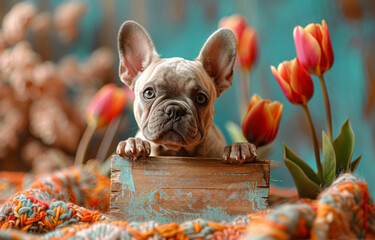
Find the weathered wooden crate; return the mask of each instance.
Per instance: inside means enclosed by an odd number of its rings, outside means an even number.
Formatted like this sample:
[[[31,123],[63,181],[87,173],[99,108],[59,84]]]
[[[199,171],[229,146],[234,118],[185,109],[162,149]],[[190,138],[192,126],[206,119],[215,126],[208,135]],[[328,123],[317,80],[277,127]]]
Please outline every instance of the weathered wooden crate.
[[[269,161],[258,161],[251,163],[237,165],[225,164],[219,159],[186,158],[176,157],[150,157],[145,160],[131,161],[114,154],[112,158],[111,181],[111,199],[110,214],[118,219],[132,221],[147,221],[154,220],[162,223],[171,222],[181,222],[198,218],[215,221],[229,221],[240,215],[245,215],[258,210],[266,209],[268,205],[270,165]]]

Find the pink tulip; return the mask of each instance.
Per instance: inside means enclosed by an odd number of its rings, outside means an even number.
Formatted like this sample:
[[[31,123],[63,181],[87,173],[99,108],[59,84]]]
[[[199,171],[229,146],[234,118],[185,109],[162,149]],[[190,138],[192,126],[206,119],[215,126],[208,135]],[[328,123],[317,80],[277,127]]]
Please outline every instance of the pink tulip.
[[[299,62],[297,58],[290,61],[285,61],[278,65],[277,69],[273,66],[271,66],[271,70],[275,78],[279,84],[284,94],[289,101],[294,104],[299,105],[306,105],[313,95],[314,91],[314,86],[311,77],[308,73]]]
[[[125,105],[127,99],[126,90],[122,88],[117,87],[115,84],[111,83],[106,85],[102,87],[99,91],[94,97],[87,109],[86,115],[88,123],[91,127],[98,128],[107,125],[115,118],[120,115]]]
[[[321,76],[330,69],[333,64],[334,60],[334,55],[330,39],[328,28],[326,23],[323,19],[322,25],[318,24],[310,24],[303,28],[300,26],[296,26],[293,33],[296,50],[298,59],[307,71],[314,75]]]

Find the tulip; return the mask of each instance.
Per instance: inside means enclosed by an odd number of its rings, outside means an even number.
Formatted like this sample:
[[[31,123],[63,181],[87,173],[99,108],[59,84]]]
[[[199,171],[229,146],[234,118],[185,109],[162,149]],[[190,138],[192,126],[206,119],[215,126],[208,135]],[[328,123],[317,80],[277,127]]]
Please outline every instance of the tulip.
[[[246,27],[243,32],[242,36],[239,40],[238,45],[238,53],[239,57],[240,65],[243,69],[250,70],[256,61],[258,49],[257,42],[257,35],[256,30],[251,27]]]
[[[240,105],[241,109],[240,112],[241,120],[246,113],[247,105],[249,101],[250,83],[250,73],[255,62],[258,54],[257,37],[256,31],[252,27],[248,26],[245,17],[239,14],[234,14],[233,16],[227,17],[222,18],[219,23],[219,27],[226,27],[232,30],[236,36],[237,42],[237,56],[236,64],[240,66],[239,70],[239,77]]]
[[[280,102],[276,101],[272,102],[269,100],[263,100],[258,94],[254,94],[251,99],[249,105],[248,110],[245,116],[242,126],[243,133],[247,140],[257,146],[262,146],[268,144],[272,142],[276,136],[282,114],[283,106]]]
[[[232,30],[236,37],[237,41],[242,38],[242,34],[247,25],[247,21],[246,21],[245,17],[239,14],[235,14],[229,17],[224,17],[220,20],[219,25],[219,27],[226,27]]]
[[[287,99],[292,103],[298,105],[302,107],[304,111],[310,127],[311,135],[314,148],[315,157],[318,169],[318,174],[320,178],[322,171],[319,152],[319,147],[311,115],[308,109],[307,104],[313,95],[314,91],[314,86],[311,77],[301,64],[297,58],[293,58],[295,59],[289,61],[285,61],[280,64],[277,69],[273,66],[271,66],[271,70],[274,76],[279,84]]]
[[[279,84],[284,94],[289,101],[294,104],[299,105],[306,105],[313,95],[314,91],[314,86],[311,77],[308,73],[302,66],[299,62],[297,58],[290,61],[285,61],[278,65],[277,71],[274,66],[271,66],[271,70],[275,78]]]
[[[332,132],[332,122],[330,102],[324,78],[323,76],[325,72],[329,70],[333,64],[334,60],[334,56],[329,33],[327,25],[323,19],[322,25],[318,24],[310,24],[303,28],[300,26],[295,27],[293,34],[296,48],[297,56],[300,61],[305,68],[307,70],[312,74],[317,75],[319,78],[325,105],[327,128],[328,135],[331,142],[333,141]]]
[[[80,166],[85,163],[85,154],[91,139],[94,134],[96,129],[105,126],[109,125],[115,118],[119,116],[124,108],[127,98],[127,92],[125,88],[119,88],[114,84],[110,83],[102,87],[94,97],[90,103],[86,111],[86,116],[88,125],[80,141],[75,158],[75,165]],[[102,149],[102,143],[99,148],[100,152],[108,153]],[[112,137],[111,140],[106,142],[112,142]]]
[[[303,28],[300,26],[295,26],[293,33],[295,45],[296,47],[297,57],[301,63],[307,71],[314,75],[321,76],[330,69],[333,64],[334,60],[334,56],[333,51],[331,44],[330,37],[327,25],[323,19],[322,25],[318,24],[310,24]]]
[[[98,128],[107,125],[115,118],[121,113],[125,105],[127,99],[126,94],[126,90],[122,88],[118,88],[115,84],[107,84],[99,90],[99,91],[94,97],[87,109],[86,115],[88,124],[94,128]]]
[[[238,61],[241,67],[245,70],[251,70],[252,66],[253,66],[257,56],[257,35],[256,31],[252,27],[248,26],[245,17],[239,14],[234,14],[233,16],[227,17],[222,18],[219,23],[219,27],[226,27],[232,30],[236,36],[237,42]]]

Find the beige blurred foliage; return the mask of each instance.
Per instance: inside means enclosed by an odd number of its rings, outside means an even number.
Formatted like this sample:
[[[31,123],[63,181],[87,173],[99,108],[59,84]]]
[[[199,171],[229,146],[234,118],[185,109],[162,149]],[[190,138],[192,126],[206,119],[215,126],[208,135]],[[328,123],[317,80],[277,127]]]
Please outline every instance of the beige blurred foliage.
[[[67,54],[58,61],[51,59],[42,59],[44,55],[36,51],[35,44],[52,43],[54,34],[62,38],[64,42],[72,44],[78,36],[79,30],[79,22],[84,16],[86,9],[86,5],[79,1],[67,1],[58,6],[54,13],[48,12],[39,12],[36,6],[29,2],[21,2],[13,6],[4,16],[0,31],[0,170],[20,170],[31,169],[36,173],[40,173],[71,165],[78,143],[86,125],[84,118],[85,109],[90,99],[102,85],[112,80],[114,57],[113,51],[109,48],[101,47],[96,50],[84,61],[79,61],[76,56]],[[47,48],[54,44],[46,44],[43,48]],[[53,49],[42,49],[47,52]]]
[[[25,36],[29,26],[31,23],[36,13],[36,7],[32,3],[28,2],[22,2],[13,6],[13,7],[4,17],[2,26],[4,34],[8,43],[13,44],[22,40]]]
[[[41,34],[46,32],[50,26],[51,24],[51,14],[48,12],[44,12],[35,16],[35,17],[32,22],[31,27],[36,33]]]
[[[86,6],[83,2],[75,1],[67,1],[61,4],[57,9],[54,15],[53,22],[54,20],[54,25],[56,29],[59,33],[64,41],[70,42],[76,39],[78,35],[78,28],[77,23],[84,14],[86,10]]]

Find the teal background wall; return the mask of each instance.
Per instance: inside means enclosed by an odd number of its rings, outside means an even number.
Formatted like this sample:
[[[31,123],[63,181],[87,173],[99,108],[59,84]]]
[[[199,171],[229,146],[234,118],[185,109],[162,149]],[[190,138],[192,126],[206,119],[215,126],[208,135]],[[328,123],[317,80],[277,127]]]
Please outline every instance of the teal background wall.
[[[149,32],[162,58],[178,56],[193,60],[198,54],[203,44],[210,34],[217,29],[217,24],[221,17],[239,13],[243,14],[258,32],[259,46],[259,58],[251,76],[251,94],[257,93],[264,97],[284,103],[284,111],[277,137],[272,145],[273,149],[268,158],[282,162],[282,142],[284,142],[315,168],[315,161],[308,128],[302,109],[289,103],[283,95],[270,70],[270,65],[276,65],[285,60],[290,60],[296,56],[292,34],[294,26],[299,25],[305,26],[310,23],[321,23],[322,18],[326,20],[329,27],[335,58],[334,66],[326,75],[326,81],[332,104],[334,136],[338,134],[340,125],[349,117],[356,136],[354,158],[361,153],[363,157],[357,173],[370,183],[375,181],[375,154],[374,147],[375,125],[375,3],[370,0],[366,1],[344,0],[346,1],[302,0],[239,0],[235,1],[195,0],[167,0],[149,1],[143,0],[133,1],[125,0],[111,1],[86,0],[88,7],[87,13],[80,24],[80,38],[71,46],[54,46],[54,58],[58,60],[60,55],[68,51],[84,58],[98,45],[107,45],[116,49],[116,38],[118,30],[123,21],[130,19],[140,22]],[[234,77],[234,86],[223,94],[216,104],[216,112],[215,121],[224,133],[228,143],[232,143],[225,129],[226,121],[240,122],[238,110],[238,76]],[[324,105],[318,80],[314,77],[315,89],[314,96],[309,104],[318,135],[325,127]],[[273,170],[271,175],[272,183],[284,186],[294,186],[291,178],[284,164],[281,168]],[[61,1],[56,0],[48,1],[32,1],[44,9],[54,9]],[[375,186],[370,184],[371,191],[375,192]],[[113,71],[117,71],[116,65]]]

